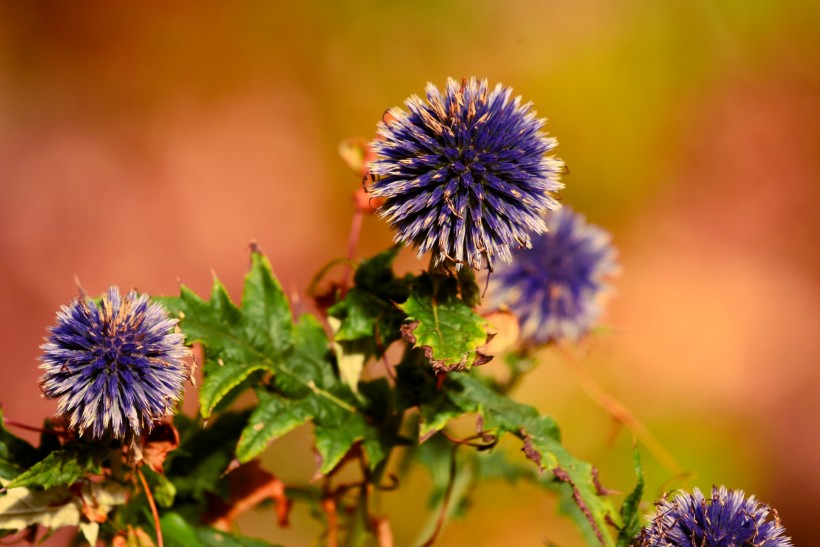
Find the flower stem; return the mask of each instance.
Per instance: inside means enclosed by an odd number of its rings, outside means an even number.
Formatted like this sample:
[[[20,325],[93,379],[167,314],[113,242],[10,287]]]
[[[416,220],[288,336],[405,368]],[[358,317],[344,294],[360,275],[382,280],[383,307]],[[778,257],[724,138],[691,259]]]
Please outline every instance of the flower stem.
[[[349,286],[352,274],[354,269],[352,265],[358,244],[364,217],[364,212],[356,206],[351,223],[348,240],[347,257],[350,262],[346,267],[342,283],[341,292],[341,296],[343,297]]]
[[[33,426],[12,420],[4,417],[3,421],[6,426],[10,426],[25,430],[43,434],[44,433],[50,434],[58,436],[65,436],[69,434],[65,431],[60,429],[44,429],[39,427]]]
[[[668,472],[677,476],[684,474],[681,466],[674,457],[640,420],[633,415],[630,410],[600,387],[568,348],[559,343],[555,345],[577,381],[590,398],[610,414],[613,418],[627,427],[645,444],[647,448]]]
[[[321,500],[321,506],[327,515],[328,529],[327,543],[328,547],[337,547],[338,543],[338,525],[336,501],[332,498],[325,498]]]
[[[156,504],[153,496],[148,485],[144,475],[141,469],[137,467],[137,472],[146,495],[152,514],[154,521],[157,540],[157,547],[163,547],[163,539],[160,525],[160,521]]]

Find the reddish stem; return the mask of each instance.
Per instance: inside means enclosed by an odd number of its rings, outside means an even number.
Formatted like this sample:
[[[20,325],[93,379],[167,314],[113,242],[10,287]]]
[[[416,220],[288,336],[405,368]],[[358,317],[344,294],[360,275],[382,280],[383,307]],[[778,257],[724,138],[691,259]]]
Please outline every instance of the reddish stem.
[[[59,436],[67,436],[69,432],[59,429],[44,429],[39,427],[33,426],[19,422],[4,417],[3,421],[5,425],[19,428],[25,430],[39,433],[43,434],[43,433],[56,435]]]
[[[451,454],[449,472],[449,480],[444,495],[440,512],[436,524],[436,526],[431,536],[421,547],[431,547],[436,541],[443,528],[447,515],[456,477],[457,470],[456,461],[456,451],[459,445],[457,444],[451,448]]]
[[[163,540],[157,507],[152,494],[143,473],[141,469],[137,468],[137,473],[146,494],[153,517],[155,525],[155,529],[157,540],[157,547],[163,547]]]
[[[441,371],[437,371],[436,374],[436,382],[437,380],[436,390],[439,391],[441,390],[443,386],[446,379],[446,374],[448,373]]]
[[[321,501],[322,509],[326,512],[328,523],[328,542],[327,540],[328,547],[337,547],[338,543],[338,526],[336,502],[333,498],[326,498]]]
[[[356,206],[351,223],[348,240],[347,257],[351,263],[346,266],[341,289],[341,296],[344,296],[348,288],[353,271],[353,267],[352,262],[356,252],[363,222],[364,214],[360,208]]]

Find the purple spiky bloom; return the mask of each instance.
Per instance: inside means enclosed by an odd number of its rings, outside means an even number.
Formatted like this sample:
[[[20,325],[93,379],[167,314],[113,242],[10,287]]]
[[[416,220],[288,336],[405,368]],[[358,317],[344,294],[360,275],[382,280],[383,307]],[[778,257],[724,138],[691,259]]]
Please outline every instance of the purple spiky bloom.
[[[132,440],[151,430],[154,422],[172,413],[175,403],[180,399],[183,381],[189,377],[190,371],[184,359],[189,353],[185,347],[183,335],[172,332],[178,321],[169,317],[164,307],[133,291],[122,297],[117,287],[111,287],[98,304],[83,297],[74,300],[58,312],[56,325],[52,327],[44,345],[40,368],[45,371],[40,380],[43,393],[48,398],[59,398],[58,412],[66,417],[70,428],[82,434],[87,432],[95,439],[111,438]]]
[[[736,547],[744,546],[767,547],[791,547],[792,543],[779,521],[777,513],[767,505],[756,500],[754,496],[746,498],[743,491],[713,486],[711,498],[705,498],[697,488],[691,494],[684,492],[678,494],[672,501],[664,499],[657,504],[657,509],[650,522],[633,542],[638,547]]]
[[[396,230],[395,241],[417,247],[419,257],[432,249],[434,264],[453,263],[459,268],[463,263],[478,270],[485,264],[492,270],[495,259],[510,262],[512,249],[531,246],[530,233],[539,234],[545,230],[542,213],[560,207],[550,194],[564,187],[559,178],[565,164],[560,160],[546,155],[558,142],[541,131],[547,120],[537,118],[529,103],[521,104],[521,97],[511,98],[512,89],[498,85],[490,91],[486,80],[471,79],[460,82],[449,79],[443,93],[429,82],[426,89],[426,101],[414,95],[405,101],[407,111],[394,107],[377,127],[381,138],[371,143],[377,158],[369,166],[374,179],[369,190],[374,197],[385,198],[379,214]]]
[[[501,266],[491,275],[488,293],[488,306],[494,308],[507,306],[519,320],[522,338],[533,344],[543,344],[564,339],[577,340],[589,331],[600,315],[600,296],[608,290],[607,278],[618,270],[616,250],[612,247],[609,232],[587,223],[584,217],[564,205],[560,210],[550,213],[545,220],[549,231],[533,239],[533,247],[519,251],[511,264]]]

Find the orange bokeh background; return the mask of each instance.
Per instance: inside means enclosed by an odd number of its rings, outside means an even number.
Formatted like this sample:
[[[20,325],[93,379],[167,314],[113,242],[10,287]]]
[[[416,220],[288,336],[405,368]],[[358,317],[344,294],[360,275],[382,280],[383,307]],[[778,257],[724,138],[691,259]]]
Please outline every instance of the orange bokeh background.
[[[10,2],[0,4],[0,344],[4,349],[0,398],[7,417],[35,424],[55,411],[55,403],[41,398],[37,385],[39,345],[58,308],[76,296],[75,276],[91,295],[112,285],[174,295],[180,280],[204,294],[215,271],[238,299],[251,239],[259,241],[287,292],[301,299],[313,273],[329,260],[344,254],[357,179],[337,156],[338,143],[349,136],[371,137],[383,111],[432,82],[473,75],[512,86],[545,117],[571,170],[562,199],[613,233],[623,267],[605,322],[612,328],[583,348],[587,372],[645,422],[694,479],[678,483],[649,453],[644,453],[650,499],[666,485],[708,488],[714,483],[744,489],[776,507],[796,544],[811,544],[820,485],[820,297],[818,252],[820,185],[820,3],[744,0],[659,3],[650,0],[510,3],[478,1],[392,3],[364,1],[127,4]],[[630,436],[586,396],[556,352],[546,351],[542,363],[514,396],[559,419],[569,449],[600,467],[602,482],[623,492],[631,488]],[[571,524],[555,515],[555,499],[532,487],[491,484],[478,488],[468,517],[448,524],[441,545],[580,544]],[[427,510],[423,472],[399,496],[384,496],[398,545],[411,544]],[[312,473],[308,429],[276,442],[265,457],[266,465],[286,480],[307,481]],[[318,530],[306,513],[295,512],[291,530],[277,530],[270,515],[258,512],[242,520],[243,531],[290,545],[307,544]],[[388,245],[392,236],[384,222],[368,217],[358,254],[362,258]],[[403,269],[421,268],[409,251],[399,261]],[[50,542],[67,542],[64,532]]]

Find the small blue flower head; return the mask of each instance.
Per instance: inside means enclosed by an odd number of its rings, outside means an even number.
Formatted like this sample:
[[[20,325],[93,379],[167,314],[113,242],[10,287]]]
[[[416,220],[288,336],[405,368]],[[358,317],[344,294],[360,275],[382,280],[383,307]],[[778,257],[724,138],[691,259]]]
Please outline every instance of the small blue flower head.
[[[150,431],[155,421],[172,413],[175,403],[180,399],[183,381],[190,377],[190,370],[184,359],[189,353],[183,343],[183,335],[172,332],[178,320],[169,318],[166,310],[159,304],[151,302],[147,295],[138,295],[133,291],[122,297],[117,287],[111,287],[98,304],[83,297],[76,299],[68,306],[63,306],[43,346],[41,387],[46,398],[59,399],[58,412],[66,416],[70,428],[82,435],[87,432],[95,439],[111,438],[133,440]]]
[[[712,488],[711,498],[705,499],[702,493],[696,488],[692,494],[681,492],[671,501],[664,499],[657,504],[657,509],[650,522],[640,533],[633,544],[639,547],[702,547],[734,547],[745,546],[768,547],[791,547],[792,543],[780,523],[777,513],[767,505],[757,501],[753,495],[746,499],[742,490],[732,491],[722,486]]]
[[[488,296],[488,305],[493,308],[508,307],[519,320],[522,338],[532,344],[543,344],[564,339],[577,341],[593,327],[601,312],[600,298],[608,289],[607,278],[617,272],[616,251],[612,246],[609,233],[586,222],[583,216],[573,212],[567,205],[547,216],[548,231],[534,239],[532,248],[519,251],[511,264],[500,267],[491,275]]]
[[[392,108],[378,127],[379,138],[371,144],[377,158],[369,166],[374,180],[369,189],[372,196],[385,199],[379,213],[396,231],[395,241],[417,247],[419,257],[432,249],[434,265],[454,263],[459,269],[464,263],[478,270],[485,265],[492,270],[496,258],[510,262],[512,249],[531,246],[530,233],[539,234],[545,230],[542,213],[560,206],[549,194],[563,188],[559,180],[564,162],[546,155],[558,144],[541,130],[547,121],[536,117],[530,103],[522,104],[520,97],[511,98],[512,89],[498,85],[490,91],[486,80],[471,79],[458,82],[450,78],[442,94],[433,83],[426,86],[426,101],[413,95],[405,103],[407,110]]]

